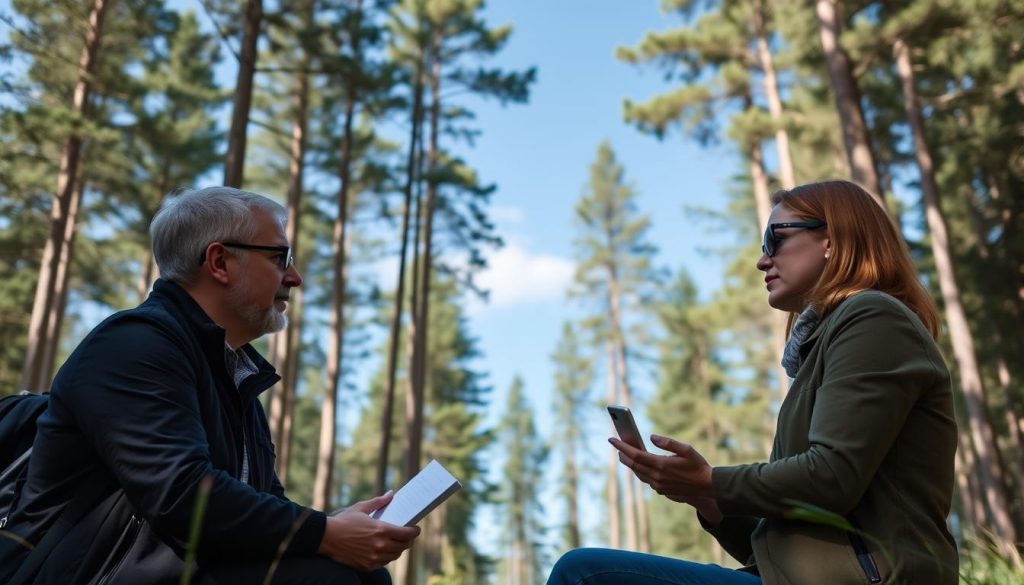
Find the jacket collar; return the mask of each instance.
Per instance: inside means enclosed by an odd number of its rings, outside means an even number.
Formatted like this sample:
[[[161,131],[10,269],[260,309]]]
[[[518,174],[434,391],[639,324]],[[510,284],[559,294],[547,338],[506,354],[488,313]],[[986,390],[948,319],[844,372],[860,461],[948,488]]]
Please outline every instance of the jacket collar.
[[[233,378],[227,370],[225,359],[225,330],[211,319],[189,293],[175,282],[161,278],[154,283],[152,292],[144,304],[157,303],[162,305],[177,318],[199,343],[202,352],[207,358],[216,375],[227,382],[230,387],[234,386]],[[244,380],[239,390],[243,398],[254,399],[261,393],[271,387],[280,379],[274,367],[248,343],[241,347],[257,367],[258,372]]]

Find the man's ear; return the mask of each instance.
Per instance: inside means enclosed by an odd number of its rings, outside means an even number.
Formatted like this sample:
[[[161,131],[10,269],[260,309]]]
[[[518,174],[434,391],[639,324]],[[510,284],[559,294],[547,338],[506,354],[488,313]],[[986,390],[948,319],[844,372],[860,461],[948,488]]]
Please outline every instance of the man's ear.
[[[205,254],[206,261],[204,263],[202,268],[216,281],[221,284],[226,285],[230,283],[230,276],[227,267],[227,252],[225,247],[218,242],[212,242],[207,248]]]

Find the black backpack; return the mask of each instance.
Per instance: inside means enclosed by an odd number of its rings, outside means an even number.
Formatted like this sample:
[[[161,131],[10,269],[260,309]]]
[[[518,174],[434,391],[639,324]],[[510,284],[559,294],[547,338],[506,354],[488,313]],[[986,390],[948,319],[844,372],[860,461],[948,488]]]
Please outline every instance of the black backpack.
[[[47,409],[49,402],[49,393],[39,394],[23,391],[16,395],[0,398],[0,481],[0,530],[4,529],[11,515],[17,508],[22,488],[27,478],[30,458],[37,428],[37,420]],[[19,585],[29,583],[60,539],[79,521],[100,496],[103,484],[99,482],[86,482],[81,489],[59,515],[54,523],[26,557],[8,585]]]
[[[27,476],[29,458],[32,451],[32,445],[36,432],[36,420],[46,410],[49,400],[48,394],[36,394],[24,391],[19,394],[0,399],[0,526],[4,529],[10,515],[17,506],[22,486]]]

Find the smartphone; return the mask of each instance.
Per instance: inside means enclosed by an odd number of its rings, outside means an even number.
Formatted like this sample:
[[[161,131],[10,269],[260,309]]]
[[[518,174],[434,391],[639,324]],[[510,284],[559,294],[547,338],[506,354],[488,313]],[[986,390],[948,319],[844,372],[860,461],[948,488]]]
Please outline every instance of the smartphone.
[[[611,417],[614,428],[622,441],[636,448],[646,451],[642,436],[639,432],[634,418],[629,408],[621,405],[608,405],[607,409]]]

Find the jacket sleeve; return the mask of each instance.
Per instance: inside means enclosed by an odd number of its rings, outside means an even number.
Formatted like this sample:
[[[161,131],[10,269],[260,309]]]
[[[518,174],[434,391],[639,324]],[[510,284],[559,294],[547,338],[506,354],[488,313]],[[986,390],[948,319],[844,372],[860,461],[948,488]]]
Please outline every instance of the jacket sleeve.
[[[902,428],[908,414],[922,391],[942,378],[942,370],[931,356],[938,355],[929,349],[933,342],[919,321],[895,299],[877,294],[863,294],[852,298],[841,305],[834,324],[823,333],[817,343],[826,343],[821,385],[816,390],[808,435],[808,448],[804,452],[767,463],[714,468],[712,475],[713,488],[720,508],[726,515],[750,515],[772,518],[783,517],[795,501],[813,505],[844,516],[856,506]]]
[[[205,477],[210,483],[198,549],[202,556],[273,558],[283,545],[288,554],[316,552],[325,528],[326,516],[268,493],[261,493],[212,465],[209,443],[218,439],[207,436],[197,395],[197,372],[191,353],[168,327],[138,318],[124,318],[96,331],[77,353],[70,372],[54,390],[53,399],[63,401],[102,462],[116,478],[138,514],[172,545],[180,549],[186,544],[198,491]]]
[[[725,516],[718,526],[712,528],[698,512],[697,516],[701,525],[722,547],[731,556],[742,564],[749,565],[755,563],[751,539],[752,534],[761,519],[750,516]]]

